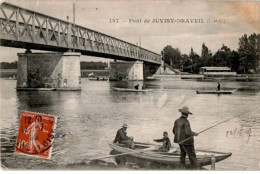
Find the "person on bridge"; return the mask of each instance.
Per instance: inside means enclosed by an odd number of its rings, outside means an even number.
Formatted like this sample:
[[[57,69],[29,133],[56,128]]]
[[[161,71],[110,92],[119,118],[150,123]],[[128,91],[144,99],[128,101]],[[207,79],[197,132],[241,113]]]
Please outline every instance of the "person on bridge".
[[[181,117],[176,120],[175,121],[173,129],[174,138],[174,142],[179,144],[180,150],[181,150],[180,161],[180,165],[181,167],[185,167],[185,161],[186,153],[189,157],[189,158],[192,168],[196,169],[198,168],[198,164],[194,147],[194,141],[193,136],[197,136],[198,134],[199,133],[192,132],[189,121],[187,119],[189,114],[193,115],[192,114],[187,106],[185,106],[181,109],[178,111],[182,113]],[[185,139],[190,138],[187,140]]]
[[[128,148],[134,149],[135,147],[135,146],[134,142],[133,137],[129,137],[128,138],[127,133],[126,131],[128,126],[126,125],[128,124],[123,124],[122,128],[120,128],[117,132],[114,142],[115,143],[125,144]]]
[[[168,136],[168,132],[164,132],[163,134],[163,138],[161,139],[154,139],[155,142],[163,142],[163,147],[162,145],[159,149],[159,151],[164,152],[168,152],[170,150],[171,144],[170,140]]]

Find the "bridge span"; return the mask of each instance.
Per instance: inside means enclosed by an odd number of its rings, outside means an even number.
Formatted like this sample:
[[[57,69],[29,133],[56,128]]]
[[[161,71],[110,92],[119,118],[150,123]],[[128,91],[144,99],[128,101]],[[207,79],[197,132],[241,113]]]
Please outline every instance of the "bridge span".
[[[85,27],[78,25],[53,17],[27,9],[8,3],[2,3],[0,6],[0,42],[1,46],[21,48],[63,52],[73,49],[77,52],[79,52],[84,55],[94,56],[129,61],[134,61],[138,60],[149,63],[160,65],[161,63],[161,56],[158,54],[138,46],[130,43]]]
[[[81,90],[80,55],[86,55],[128,61],[126,62],[117,62],[111,63],[111,67],[109,76],[110,80],[144,80],[144,74],[154,74],[158,68],[162,63],[161,55],[125,41],[116,38],[90,29],[79,25],[27,9],[8,3],[2,3],[0,6],[0,46],[40,50],[54,51],[56,52],[31,53],[29,50],[24,53],[18,53],[17,90],[39,89],[52,88],[59,90]],[[75,50],[71,53],[69,50]]]

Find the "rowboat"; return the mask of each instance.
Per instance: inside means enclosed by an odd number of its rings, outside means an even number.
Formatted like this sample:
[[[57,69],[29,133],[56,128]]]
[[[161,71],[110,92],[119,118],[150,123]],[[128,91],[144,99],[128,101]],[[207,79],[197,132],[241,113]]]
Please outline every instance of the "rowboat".
[[[154,90],[152,89],[138,89],[138,90],[130,88],[122,88],[112,87],[115,91],[126,92],[149,92]]]
[[[161,80],[157,78],[156,78],[152,76],[153,77],[146,77],[145,80],[153,81],[157,80]]]
[[[55,88],[16,88],[17,91],[54,91],[57,89]]]
[[[88,80],[93,81],[107,81],[109,79],[107,78],[88,78]]]
[[[234,93],[237,89],[233,90],[224,90],[216,91],[218,90],[214,91],[212,90],[204,91],[198,91],[197,89],[196,93],[199,94],[230,94]]]
[[[157,150],[153,149],[155,150],[149,150],[154,148],[151,148],[156,146],[157,145],[146,143],[135,143],[135,149],[130,149],[125,147],[124,145],[116,143],[110,143],[109,146],[113,149],[111,153],[109,154],[118,154],[122,153],[126,154],[119,157],[121,158],[116,158],[116,163],[120,163],[122,159],[125,162],[132,162],[140,164],[149,163],[150,165],[163,166],[179,166],[180,162],[180,152],[178,148],[176,148],[172,147],[169,151],[170,152],[161,152]],[[218,162],[223,160],[231,156],[233,154],[231,153],[202,150],[196,150],[196,154],[198,163],[201,167],[203,166],[210,165],[212,161],[212,157],[214,156],[215,162]],[[186,156],[186,165],[190,167],[190,162],[188,158],[188,156]],[[146,147],[148,150],[145,152]],[[139,151],[143,149],[143,151]]]

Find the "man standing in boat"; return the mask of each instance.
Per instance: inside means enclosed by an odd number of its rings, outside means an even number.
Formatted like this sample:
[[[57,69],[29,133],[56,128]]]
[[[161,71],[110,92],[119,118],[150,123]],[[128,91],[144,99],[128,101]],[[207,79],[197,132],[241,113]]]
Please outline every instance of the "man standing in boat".
[[[220,91],[220,83],[218,82],[217,90]]]
[[[115,143],[126,144],[128,148],[134,149],[135,145],[134,144],[133,137],[128,137],[127,134],[126,129],[127,131],[127,124],[123,124],[122,128],[120,128],[117,132],[114,142]]]
[[[192,167],[194,168],[198,168],[198,165],[195,151],[194,146],[194,141],[193,136],[197,136],[198,134],[199,133],[192,132],[189,121],[187,119],[189,114],[193,114],[190,112],[188,107],[185,106],[181,109],[178,110],[182,113],[181,117],[176,120],[174,124],[173,130],[174,138],[174,142],[179,144],[179,145],[181,152],[180,159],[180,163],[181,167],[185,167],[185,161],[186,153],[189,157],[189,159]]]

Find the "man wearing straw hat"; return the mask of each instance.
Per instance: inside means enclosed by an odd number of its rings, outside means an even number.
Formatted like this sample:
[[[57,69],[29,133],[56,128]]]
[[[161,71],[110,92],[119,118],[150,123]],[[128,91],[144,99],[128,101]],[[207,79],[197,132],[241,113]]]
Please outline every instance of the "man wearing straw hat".
[[[198,134],[199,133],[192,132],[188,119],[187,119],[189,114],[193,115],[192,114],[187,106],[185,106],[181,109],[178,110],[182,113],[181,117],[176,120],[174,124],[173,130],[174,138],[174,142],[179,144],[180,150],[181,150],[180,161],[180,165],[181,167],[185,167],[185,161],[186,153],[189,157],[189,159],[192,167],[194,168],[198,168],[198,164],[197,162],[196,155],[194,147],[194,141],[193,136],[197,136]]]
[[[134,146],[134,144],[133,137],[129,137],[128,138],[127,133],[126,131],[128,126],[126,125],[128,124],[123,124],[122,128],[120,128],[117,132],[114,142],[115,143],[119,143],[124,144],[129,148],[134,149],[135,144]]]

